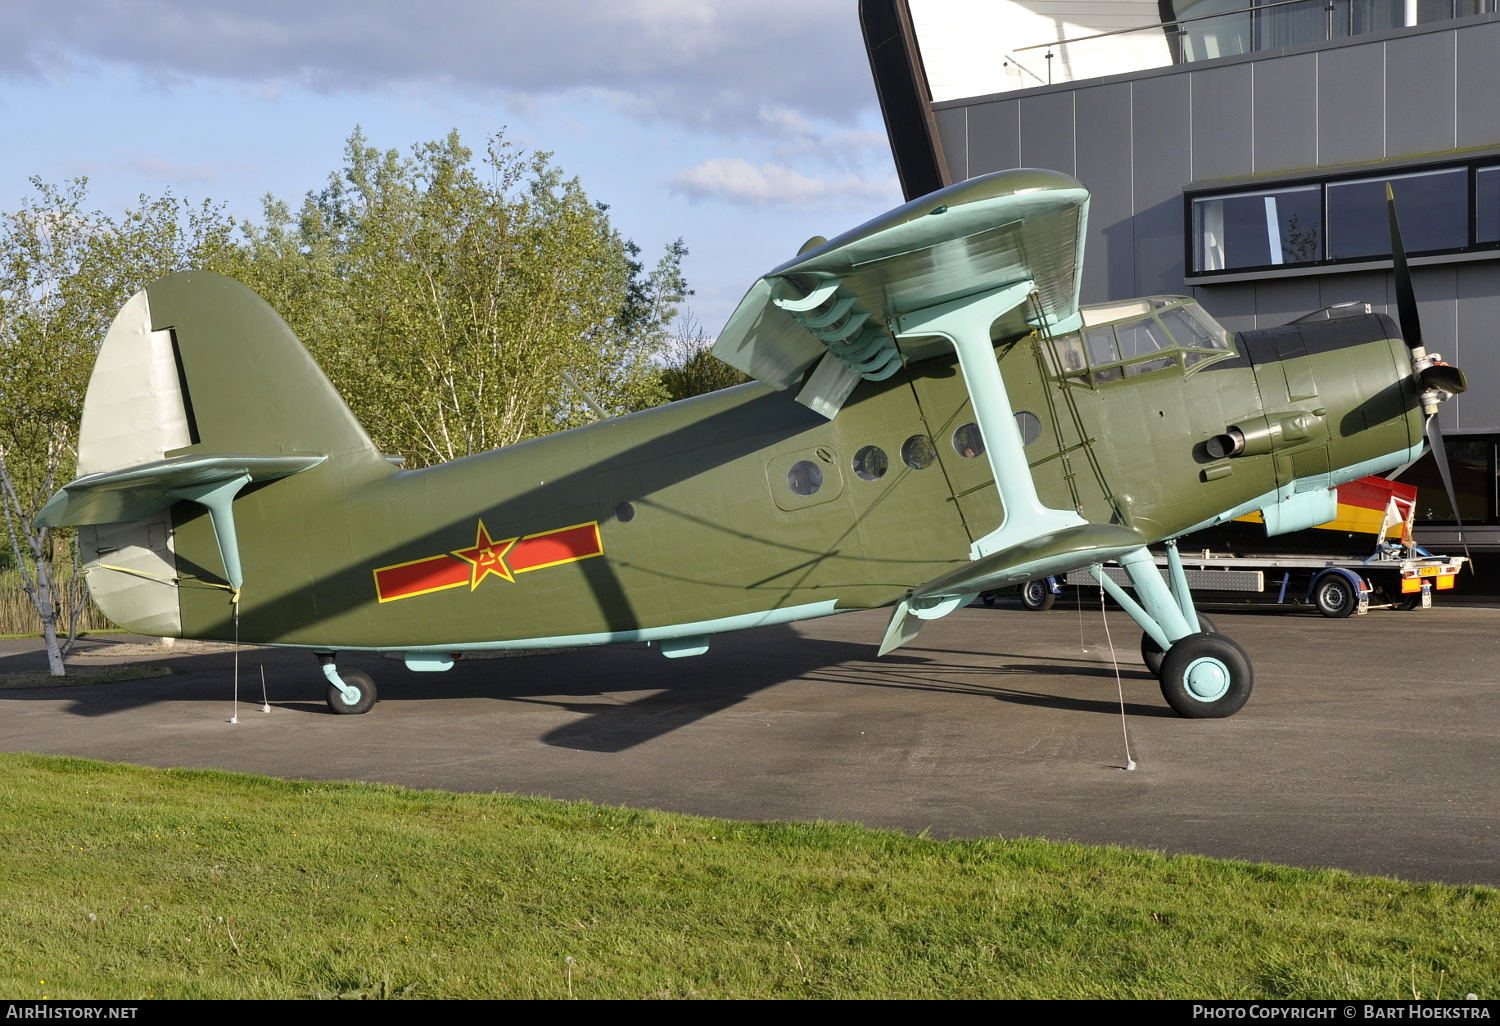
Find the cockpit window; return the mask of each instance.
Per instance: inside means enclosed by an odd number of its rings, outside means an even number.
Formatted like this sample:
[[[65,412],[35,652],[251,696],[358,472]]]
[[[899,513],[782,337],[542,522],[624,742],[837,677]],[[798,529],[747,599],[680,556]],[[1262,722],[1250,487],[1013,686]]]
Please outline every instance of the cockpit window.
[[[1185,348],[1227,350],[1228,346],[1224,330],[1216,324],[1210,327],[1192,314],[1202,308],[1174,307],[1164,312],[1161,316],[1162,321],[1179,345]]]
[[[1233,353],[1227,332],[1193,301],[1182,297],[1155,297],[1082,309],[1083,331],[1054,338],[1054,347],[1064,379],[1098,385],[1159,371],[1193,367],[1198,363]]]

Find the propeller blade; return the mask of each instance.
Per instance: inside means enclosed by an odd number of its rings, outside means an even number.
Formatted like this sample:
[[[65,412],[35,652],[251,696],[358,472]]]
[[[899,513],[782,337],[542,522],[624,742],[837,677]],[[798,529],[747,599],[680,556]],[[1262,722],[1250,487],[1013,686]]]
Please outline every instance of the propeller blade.
[[[1388,181],[1386,187],[1393,267],[1399,322],[1406,345],[1413,350],[1423,347],[1419,315],[1400,231],[1393,190]]]
[[[1466,556],[1472,561],[1468,548],[1446,451],[1437,415],[1433,414],[1427,417],[1426,428],[1427,437],[1434,460],[1437,465],[1458,528],[1459,538]]]
[[[1442,364],[1435,364],[1422,370],[1419,378],[1423,389],[1435,388],[1454,394],[1465,392],[1468,388],[1465,374],[1459,367]]]

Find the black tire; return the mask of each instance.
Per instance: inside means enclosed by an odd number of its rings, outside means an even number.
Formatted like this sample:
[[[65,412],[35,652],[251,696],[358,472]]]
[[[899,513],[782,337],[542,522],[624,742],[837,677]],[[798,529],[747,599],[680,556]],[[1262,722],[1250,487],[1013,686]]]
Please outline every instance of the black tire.
[[[1055,605],[1057,597],[1046,580],[1036,580],[1027,582],[1019,587],[1019,592],[1022,604],[1026,609],[1034,611],[1043,611],[1050,610]]]
[[[1244,650],[1231,639],[1219,634],[1197,633],[1179,640],[1168,652],[1163,662],[1160,683],[1163,696],[1174,711],[1187,718],[1223,718],[1232,715],[1245,705],[1253,689],[1253,667]]]
[[[1350,616],[1358,606],[1359,595],[1354,584],[1341,573],[1327,573],[1314,582],[1312,598],[1313,603],[1322,615],[1329,618],[1344,618]]]
[[[983,604],[987,607],[991,607],[995,604],[996,598],[994,591],[987,591],[982,593],[981,597]]]
[[[1163,662],[1165,654],[1148,632],[1143,632],[1141,642],[1141,651],[1142,659],[1149,671],[1159,679],[1161,675]],[[1215,624],[1204,614],[1198,612],[1197,616],[1202,633],[1218,633]]]
[[[369,675],[357,670],[339,670],[339,676],[347,687],[355,689],[359,692],[358,700],[353,703],[348,702],[341,691],[331,683],[328,685],[326,699],[328,706],[335,714],[352,715],[367,713],[377,701],[376,689],[373,680]]]
[[[1411,611],[1420,607],[1421,603],[1421,594],[1419,592],[1414,594],[1398,594],[1392,604],[1393,608],[1398,611]]]

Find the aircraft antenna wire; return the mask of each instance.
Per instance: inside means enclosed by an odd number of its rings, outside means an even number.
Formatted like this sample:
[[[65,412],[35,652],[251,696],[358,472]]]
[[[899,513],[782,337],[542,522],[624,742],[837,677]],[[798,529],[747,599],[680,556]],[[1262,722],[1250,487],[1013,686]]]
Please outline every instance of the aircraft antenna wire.
[[[1080,653],[1087,653],[1087,648],[1085,640],[1084,615],[1082,608],[1082,587],[1078,585],[1075,589],[1077,601],[1078,621],[1080,636]]]
[[[1126,757],[1125,765],[1121,768],[1127,771],[1134,771],[1137,765],[1131,756],[1128,732],[1128,725],[1123,695],[1123,685],[1116,653],[1108,623],[1104,589],[1101,583],[1099,587],[1101,614],[1108,643],[1117,683]]]
[[[237,591],[234,596],[233,607],[234,641],[233,686],[233,712],[229,722],[235,724],[239,723],[237,714],[240,647],[239,642],[239,605],[237,600],[238,596]]]

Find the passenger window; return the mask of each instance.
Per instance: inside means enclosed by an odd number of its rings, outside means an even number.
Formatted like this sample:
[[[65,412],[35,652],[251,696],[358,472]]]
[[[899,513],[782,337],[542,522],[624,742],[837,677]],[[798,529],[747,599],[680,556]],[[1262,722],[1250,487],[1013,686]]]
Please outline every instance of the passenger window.
[[[914,470],[922,470],[930,466],[936,457],[936,451],[931,439],[923,433],[909,437],[902,445],[902,458],[905,465]]]
[[[865,481],[875,481],[884,476],[888,468],[888,457],[881,448],[867,445],[858,450],[852,459],[852,468],[857,477]]]
[[[792,492],[801,496],[809,496],[814,494],[821,488],[823,481],[823,474],[821,468],[811,461],[803,460],[797,462],[788,470],[787,477],[788,485]]]
[[[982,455],[985,451],[983,439],[977,424],[971,422],[960,426],[954,433],[952,440],[953,447],[958,454],[965,458],[974,458]]]
[[[1028,411],[1022,410],[1015,413],[1015,420],[1022,439],[1023,445],[1030,445],[1041,437],[1042,431],[1040,420],[1036,415]]]

